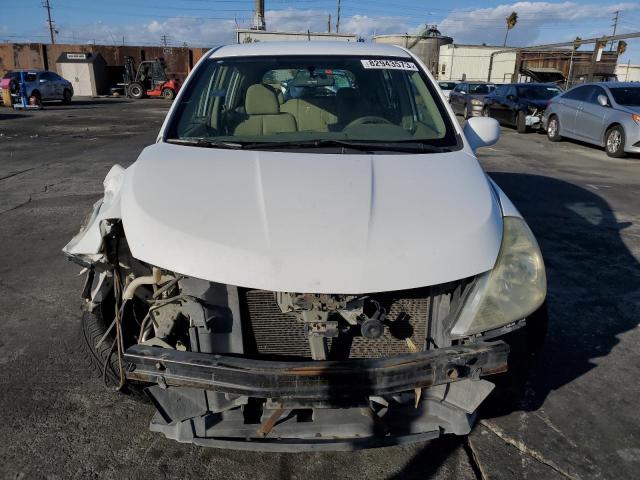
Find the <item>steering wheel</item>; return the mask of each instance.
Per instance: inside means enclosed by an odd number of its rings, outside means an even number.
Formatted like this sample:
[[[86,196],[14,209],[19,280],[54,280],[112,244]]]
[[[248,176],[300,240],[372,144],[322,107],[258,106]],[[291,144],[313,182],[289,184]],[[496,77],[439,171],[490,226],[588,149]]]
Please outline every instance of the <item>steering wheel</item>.
[[[346,125],[345,129],[355,126],[369,124],[389,124],[393,125],[392,122],[382,117],[376,116],[363,116],[352,121],[347,125]]]

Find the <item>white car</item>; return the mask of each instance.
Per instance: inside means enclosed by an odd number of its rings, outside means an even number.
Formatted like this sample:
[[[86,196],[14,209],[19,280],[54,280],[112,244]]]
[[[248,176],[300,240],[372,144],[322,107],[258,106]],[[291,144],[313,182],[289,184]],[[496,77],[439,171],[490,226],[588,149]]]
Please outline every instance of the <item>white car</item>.
[[[389,45],[332,42],[263,43],[224,46],[208,52],[194,69],[169,112],[154,145],[147,147],[130,168],[113,167],[104,181],[104,196],[63,252],[88,270],[82,328],[86,350],[103,377],[124,389],[142,385],[158,410],[150,428],[178,441],[210,446],[280,451],[359,448],[425,440],[443,433],[468,434],[477,408],[493,389],[492,375],[507,371],[508,335],[525,334],[530,341],[544,331],[545,268],[533,233],[508,198],[484,173],[475,156],[476,149],[497,142],[500,128],[493,118],[472,118],[461,128],[425,65],[409,51]],[[284,83],[296,94],[286,100],[279,85]]]

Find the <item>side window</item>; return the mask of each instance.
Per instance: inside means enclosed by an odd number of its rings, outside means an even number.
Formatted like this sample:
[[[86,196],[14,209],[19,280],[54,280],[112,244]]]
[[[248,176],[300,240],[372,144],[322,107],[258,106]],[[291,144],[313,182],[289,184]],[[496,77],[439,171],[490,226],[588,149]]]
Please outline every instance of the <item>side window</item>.
[[[513,95],[515,98],[517,95],[516,88],[512,86],[509,86],[506,91],[505,96]]]
[[[592,87],[591,95],[589,96],[587,100],[589,103],[598,104],[597,99],[598,95],[605,95],[606,97],[606,93],[603,88],[598,86],[593,86],[595,87]]]
[[[587,100],[590,95],[592,91],[592,86],[581,86],[571,90],[562,96],[563,98],[572,100],[583,101]]]
[[[506,92],[508,88],[508,87],[504,85],[500,85],[496,87],[495,92],[495,96],[503,97],[506,96]]]
[[[52,73],[46,72],[44,72],[40,74],[40,79],[43,80],[49,81],[54,80],[54,79],[51,74]]]
[[[24,76],[25,81],[28,82],[35,82],[37,79],[37,74],[33,73],[25,73]]]

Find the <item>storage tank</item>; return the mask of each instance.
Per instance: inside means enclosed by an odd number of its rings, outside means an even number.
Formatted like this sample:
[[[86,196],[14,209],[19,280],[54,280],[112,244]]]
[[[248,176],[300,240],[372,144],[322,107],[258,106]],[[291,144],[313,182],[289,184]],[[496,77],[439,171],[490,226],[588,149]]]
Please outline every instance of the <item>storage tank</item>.
[[[436,25],[427,25],[422,33],[414,35],[405,34],[385,35],[374,36],[372,40],[376,43],[380,43],[398,45],[409,49],[421,59],[434,75],[438,75],[439,55],[440,46],[454,43],[452,38],[441,34]]]

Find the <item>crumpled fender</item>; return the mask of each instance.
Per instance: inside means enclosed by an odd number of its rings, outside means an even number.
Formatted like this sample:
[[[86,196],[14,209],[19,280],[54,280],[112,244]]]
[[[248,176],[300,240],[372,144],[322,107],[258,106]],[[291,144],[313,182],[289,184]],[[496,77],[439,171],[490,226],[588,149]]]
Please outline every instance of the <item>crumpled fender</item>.
[[[103,238],[106,233],[103,222],[104,220],[121,219],[121,207],[120,196],[126,170],[121,166],[117,164],[110,169],[103,182],[104,188],[104,196],[94,204],[92,211],[83,223],[80,230],[62,250],[68,256],[81,258],[90,263],[98,262],[103,256],[101,251]]]

